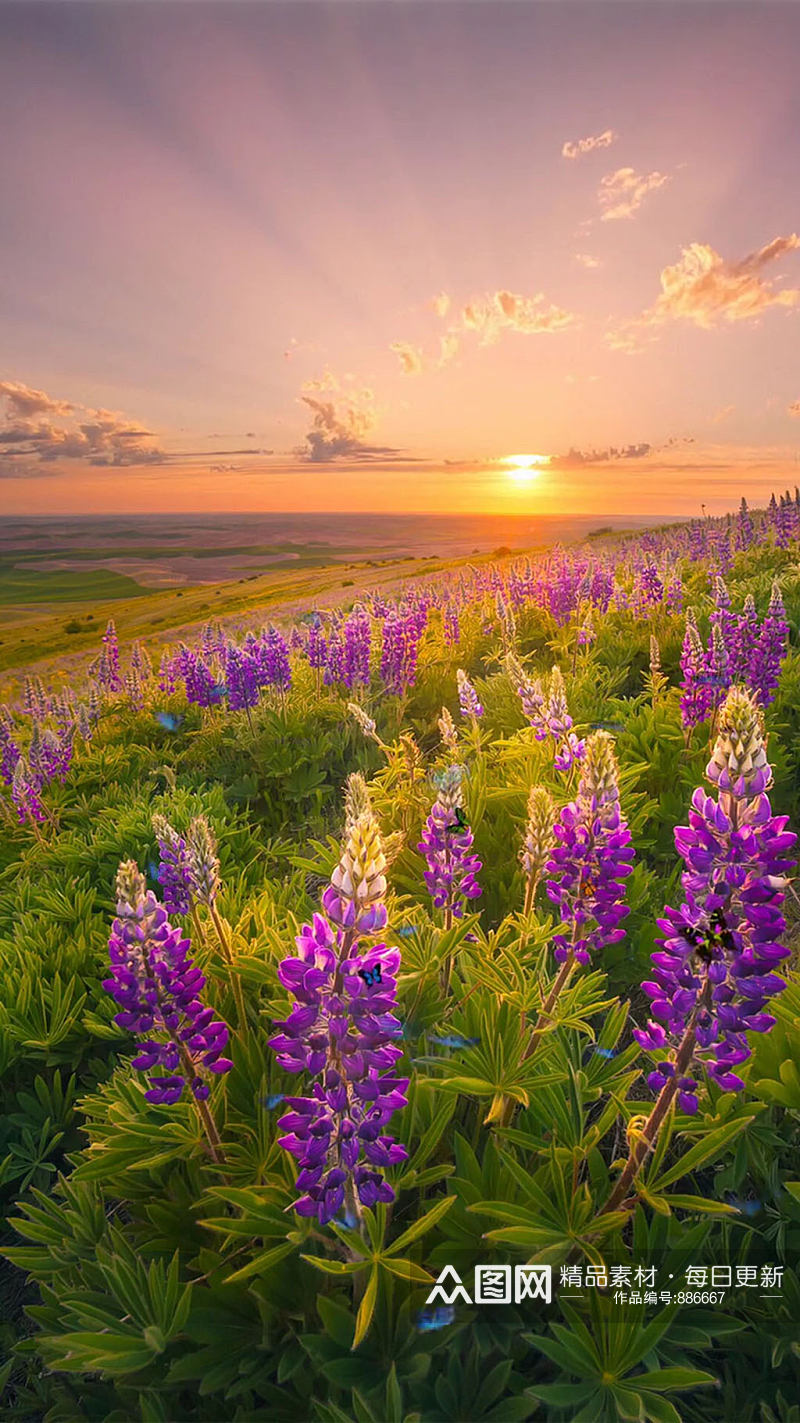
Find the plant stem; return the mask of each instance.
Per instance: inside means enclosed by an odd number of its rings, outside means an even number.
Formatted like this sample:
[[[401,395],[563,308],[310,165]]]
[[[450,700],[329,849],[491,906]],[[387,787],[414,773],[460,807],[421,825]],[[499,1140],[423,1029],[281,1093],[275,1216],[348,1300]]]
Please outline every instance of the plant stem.
[[[441,987],[444,994],[449,992],[452,969],[453,955],[451,950],[447,955],[442,967],[441,980]],[[443,933],[447,933],[452,928],[453,920],[453,913],[452,906],[449,902],[444,911]]]
[[[571,948],[564,962],[542,1007],[528,1043],[523,1054],[522,1061],[526,1060],[532,1056],[544,1032],[555,1004],[563,988],[566,984],[576,964],[573,951]]]
[[[235,970],[235,961],[231,943],[224,929],[218,912],[214,903],[209,903],[209,911],[223,955],[230,970],[230,979],[236,1001],[241,1026],[245,1027],[247,1020],[246,1008],[244,1001],[241,982]]]
[[[192,1094],[193,1100],[208,1142],[210,1153],[214,1162],[221,1165],[224,1161],[224,1155],[221,1140],[207,1102],[199,1100]],[[170,1034],[179,1051],[182,1065],[189,1081],[195,1077],[195,1071],[186,1046]]]
[[[695,1045],[698,1013],[707,1005],[711,991],[711,982],[707,979],[693,1010],[677,1051],[674,1064],[674,1076],[668,1079],[657,1098],[640,1136],[632,1144],[629,1156],[618,1182],[599,1214],[603,1214],[616,1210],[625,1200],[649,1152],[655,1145],[662,1125],[677,1093],[679,1079],[685,1075],[691,1061]]]

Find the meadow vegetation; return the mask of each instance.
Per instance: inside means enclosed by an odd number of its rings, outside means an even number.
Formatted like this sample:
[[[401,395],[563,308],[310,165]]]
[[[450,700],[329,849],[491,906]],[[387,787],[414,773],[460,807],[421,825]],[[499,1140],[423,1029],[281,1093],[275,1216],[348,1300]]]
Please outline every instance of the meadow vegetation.
[[[254,586],[190,589],[178,615],[172,593],[150,593],[121,606],[115,625],[70,608],[82,630],[66,635],[53,618],[29,626],[29,654],[4,632],[3,666],[38,665],[7,680],[9,703],[0,721],[0,1200],[3,1218],[2,1417],[56,1423],[234,1419],[294,1423],[513,1423],[517,1420],[795,1423],[800,1342],[800,984],[793,831],[800,822],[800,501],[784,496],[767,510],[496,563],[463,561],[421,581],[417,564],[394,591],[363,570],[268,575]],[[553,1302],[473,1303],[476,1265],[550,1264]],[[446,1264],[460,1273],[471,1299],[425,1303]],[[271,598],[298,600],[294,626],[269,624]],[[68,639],[95,660],[47,669]],[[333,592],[344,576],[359,584],[354,603]],[[712,1272],[731,1267],[732,1286],[712,1291]]]

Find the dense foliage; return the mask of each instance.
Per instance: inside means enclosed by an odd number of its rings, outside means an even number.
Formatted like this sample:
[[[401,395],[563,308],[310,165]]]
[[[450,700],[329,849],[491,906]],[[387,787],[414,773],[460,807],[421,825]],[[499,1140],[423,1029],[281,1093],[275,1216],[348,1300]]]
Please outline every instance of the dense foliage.
[[[237,637],[215,624],[165,654],[156,673],[143,645],[120,649],[111,624],[85,684],[53,693],[36,677],[0,720],[0,963],[0,1189],[4,1216],[3,1417],[24,1420],[256,1420],[379,1423],[627,1419],[788,1423],[796,1417],[800,1298],[794,1271],[800,1228],[800,1015],[793,826],[800,824],[800,502],[785,496],[768,509],[609,544],[447,573],[392,603],[365,593],[355,607]],[[471,1294],[474,1265],[551,1264],[553,1302],[425,1304],[439,1272],[452,1265]],[[680,1281],[729,1266],[741,1279],[720,1298],[678,1296]],[[624,1305],[601,1283],[611,1269],[630,1280]]]

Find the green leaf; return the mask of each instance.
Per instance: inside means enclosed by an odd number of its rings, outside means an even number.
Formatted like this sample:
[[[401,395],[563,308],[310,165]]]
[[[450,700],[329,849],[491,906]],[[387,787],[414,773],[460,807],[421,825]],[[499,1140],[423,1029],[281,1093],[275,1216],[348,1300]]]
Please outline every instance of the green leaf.
[[[700,1213],[737,1217],[741,1214],[736,1208],[725,1203],[709,1200],[705,1198],[693,1195],[671,1194],[667,1198],[669,1205]]]
[[[432,1229],[454,1204],[456,1200],[456,1196],[444,1196],[423,1216],[418,1220],[385,1250],[384,1256],[394,1256]]]
[[[434,1277],[421,1267],[407,1259],[394,1259],[384,1255],[381,1259],[381,1265],[391,1273],[401,1279],[421,1284],[434,1284]]]
[[[365,1268],[367,1261],[347,1262],[327,1259],[327,1258],[303,1254],[301,1258],[324,1273],[335,1275],[351,1275]]]
[[[726,1123],[703,1137],[672,1167],[657,1180],[648,1182],[648,1187],[651,1192],[659,1192],[669,1185],[694,1171],[708,1161],[720,1156],[729,1142],[756,1119],[751,1116]]]
[[[645,1405],[647,1417],[653,1423],[683,1423],[681,1416],[673,1404],[667,1399],[655,1393],[644,1391],[641,1395]]]
[[[637,1387],[662,1392],[677,1389],[686,1389],[715,1384],[717,1380],[714,1375],[698,1369],[676,1366],[663,1368],[632,1376],[630,1381]]]
[[[238,1283],[257,1274],[265,1274],[282,1259],[294,1252],[297,1247],[293,1242],[287,1241],[262,1252],[246,1265],[229,1275],[225,1276],[224,1284]],[[302,1258],[308,1259],[313,1258],[306,1256]]]
[[[356,1349],[362,1341],[368,1330],[372,1320],[377,1300],[379,1273],[378,1267],[374,1266],[372,1270],[357,1315],[355,1332],[352,1345],[352,1350]]]

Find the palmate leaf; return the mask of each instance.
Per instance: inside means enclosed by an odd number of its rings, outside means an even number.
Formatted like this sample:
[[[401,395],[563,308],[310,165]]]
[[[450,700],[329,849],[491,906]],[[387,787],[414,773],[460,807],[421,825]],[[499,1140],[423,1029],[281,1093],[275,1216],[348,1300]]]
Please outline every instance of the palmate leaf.
[[[732,1140],[756,1119],[752,1114],[730,1121],[711,1131],[686,1152],[677,1163],[655,1180],[648,1179],[648,1190],[653,1194],[661,1192],[668,1186],[696,1170],[707,1162],[719,1157]]]

